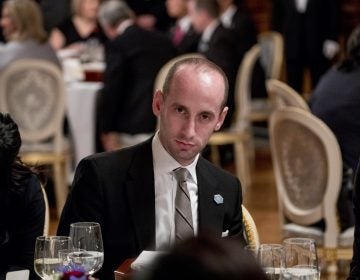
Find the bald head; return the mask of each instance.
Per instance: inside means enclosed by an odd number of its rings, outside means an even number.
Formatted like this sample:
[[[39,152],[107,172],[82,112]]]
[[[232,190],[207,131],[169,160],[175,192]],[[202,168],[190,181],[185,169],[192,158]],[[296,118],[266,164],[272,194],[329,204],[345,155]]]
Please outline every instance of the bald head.
[[[166,77],[163,87],[163,93],[165,98],[170,94],[174,79],[178,78],[180,73],[184,71],[184,69],[192,69],[197,75],[201,76],[205,83],[206,79],[210,79],[208,82],[211,83],[210,75],[206,75],[209,74],[216,75],[220,77],[223,82],[224,88],[223,92],[218,94],[223,94],[223,97],[221,105],[222,110],[225,106],[227,101],[228,93],[228,81],[226,76],[222,69],[215,64],[208,60],[204,58],[188,58],[181,60],[174,64],[170,69]]]

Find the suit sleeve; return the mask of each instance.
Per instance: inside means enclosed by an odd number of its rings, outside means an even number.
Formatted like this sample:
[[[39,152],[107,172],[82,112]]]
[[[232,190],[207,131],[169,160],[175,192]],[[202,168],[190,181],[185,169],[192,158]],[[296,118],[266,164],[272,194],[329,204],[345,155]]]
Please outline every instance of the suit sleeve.
[[[350,280],[351,279],[355,280],[356,279],[360,279],[360,173],[359,175],[360,169],[360,165],[358,164],[355,181],[355,189],[353,203],[354,207],[355,221],[355,231],[354,236],[353,253],[353,257],[350,266],[350,275],[348,279]]]
[[[103,227],[104,210],[103,193],[101,189],[101,183],[97,171],[96,164],[89,159],[85,159],[80,162],[76,172],[72,188],[68,197],[61,216],[57,232],[58,235],[68,235],[69,233],[70,224],[74,222],[98,222]]]
[[[235,196],[236,198],[233,211],[232,212],[232,217],[229,217],[229,238],[238,240],[243,244],[241,245],[246,245],[246,242],[244,238],[243,231],[242,209],[242,195],[241,186],[239,181],[236,177],[236,191]]]

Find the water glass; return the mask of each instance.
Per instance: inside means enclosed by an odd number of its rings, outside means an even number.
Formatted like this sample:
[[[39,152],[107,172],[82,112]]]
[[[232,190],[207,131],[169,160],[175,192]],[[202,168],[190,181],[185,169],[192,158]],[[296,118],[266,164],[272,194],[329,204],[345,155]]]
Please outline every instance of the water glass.
[[[276,280],[280,279],[280,275],[281,267],[283,260],[283,246],[279,244],[261,244],[259,248],[258,255],[258,259],[259,263],[265,272],[267,276],[267,278],[272,280]]]
[[[284,253],[284,261],[281,270],[282,279],[303,280],[320,280],[320,273],[318,265],[318,260],[315,241],[313,239],[305,238],[288,238],[283,241]]]
[[[96,272],[102,267],[104,258],[102,237],[100,225],[98,223],[90,222],[78,222],[70,225],[70,235],[72,242],[74,250],[71,254],[68,254],[68,258],[69,258],[72,264],[83,267],[88,274],[92,275]]]
[[[52,275],[60,271],[62,267],[62,263],[59,257],[59,250],[70,249],[72,245],[70,237],[62,236],[39,236],[36,240],[35,246],[34,261],[34,267],[35,271],[40,278],[44,279],[48,279]]]

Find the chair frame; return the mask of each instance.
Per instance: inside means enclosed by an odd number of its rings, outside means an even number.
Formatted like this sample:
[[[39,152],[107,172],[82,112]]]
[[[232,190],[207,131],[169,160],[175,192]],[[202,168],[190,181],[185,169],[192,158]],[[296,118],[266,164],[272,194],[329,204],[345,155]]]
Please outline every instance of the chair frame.
[[[304,110],[310,112],[310,108],[303,98],[295,90],[285,83],[279,80],[275,79],[270,79],[266,81],[266,85],[269,96],[272,101],[275,108],[279,108],[287,106],[291,106],[299,108]]]
[[[58,216],[60,215],[68,193],[66,165],[70,158],[69,152],[64,152],[63,121],[65,113],[65,97],[63,76],[60,69],[54,64],[45,60],[37,59],[22,59],[13,62],[3,70],[0,76],[0,111],[12,113],[8,105],[7,96],[6,92],[8,79],[14,74],[24,69],[31,71],[35,71],[39,69],[48,73],[57,81],[58,88],[56,109],[53,113],[53,118],[41,129],[35,133],[24,130],[21,126],[21,123],[18,123],[23,143],[37,142],[52,138],[54,145],[54,150],[49,152],[42,152],[38,151],[24,152],[20,150],[20,156],[23,162],[34,165],[52,165],[54,169],[54,183]]]
[[[260,240],[257,228],[255,222],[252,217],[250,213],[244,205],[242,205],[243,224],[244,226],[244,236],[249,245],[254,246],[259,249],[260,244]]]

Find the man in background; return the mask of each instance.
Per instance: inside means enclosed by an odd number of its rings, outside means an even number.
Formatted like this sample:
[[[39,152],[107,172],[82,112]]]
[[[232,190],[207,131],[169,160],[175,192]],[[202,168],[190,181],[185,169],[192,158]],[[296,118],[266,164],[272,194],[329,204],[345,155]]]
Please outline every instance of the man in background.
[[[100,123],[101,138],[104,149],[107,151],[139,143],[152,135],[156,126],[156,119],[152,113],[151,108],[153,86],[156,75],[162,66],[175,55],[175,51],[169,39],[162,35],[139,27],[134,23],[134,13],[125,2],[113,0],[102,3],[99,14],[99,20],[110,41],[105,47],[106,69],[104,77],[104,87],[102,91],[99,117]]]

